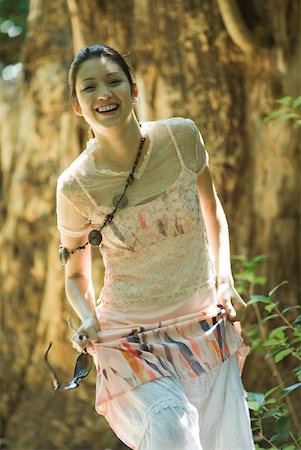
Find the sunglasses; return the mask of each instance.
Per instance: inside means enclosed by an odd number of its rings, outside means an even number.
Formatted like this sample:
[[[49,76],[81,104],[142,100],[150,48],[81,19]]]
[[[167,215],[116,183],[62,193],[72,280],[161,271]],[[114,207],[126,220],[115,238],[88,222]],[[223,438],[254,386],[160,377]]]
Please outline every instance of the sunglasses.
[[[52,346],[52,342],[51,342],[44,356],[45,365],[51,377],[55,392],[56,391],[65,391],[77,388],[80,384],[80,380],[84,378],[90,373],[92,365],[92,358],[90,354],[85,350],[79,355],[76,361],[75,366],[73,377],[71,381],[64,386],[61,386],[59,380],[55,371],[53,367],[50,363],[48,359],[48,355],[49,351]],[[73,328],[70,321],[67,323]]]

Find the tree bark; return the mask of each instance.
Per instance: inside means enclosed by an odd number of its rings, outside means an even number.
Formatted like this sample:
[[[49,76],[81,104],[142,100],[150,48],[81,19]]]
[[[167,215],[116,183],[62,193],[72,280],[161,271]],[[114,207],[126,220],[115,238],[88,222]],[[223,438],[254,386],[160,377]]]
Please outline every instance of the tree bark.
[[[291,304],[296,303],[299,274],[297,246],[299,213],[298,190],[298,135],[288,123],[276,127],[261,120],[272,108],[271,100],[286,95],[298,96],[298,40],[293,31],[298,29],[299,8],[296,1],[273,0],[236,3],[241,19],[258,45],[255,54],[246,54],[229,36],[217,3],[210,0],[178,0],[172,3],[161,0],[111,0],[82,2],[78,0],[31,0],[27,34],[22,57],[24,68],[18,87],[5,84],[0,104],[1,144],[2,217],[1,248],[5,257],[1,259],[2,311],[1,341],[2,347],[2,382],[5,389],[1,404],[3,448],[59,449],[124,448],[114,436],[103,419],[93,414],[94,378],[91,374],[80,389],[66,396],[53,393],[43,363],[43,355],[49,342],[54,341],[50,357],[66,379],[72,374],[72,365],[77,355],[70,348],[70,333],[66,325],[67,316],[73,315],[65,297],[63,285],[63,271],[59,263],[57,252],[59,238],[55,221],[55,190],[57,177],[82,150],[86,137],[69,107],[66,86],[67,71],[74,54],[81,45],[104,42],[127,54],[139,87],[140,97],[137,109],[141,120],[152,120],[174,116],[191,117],[203,133],[210,156],[211,171],[230,224],[232,253],[251,257],[263,253],[268,255],[268,262],[260,271],[269,278],[267,290],[284,279],[290,281],[290,287],[282,300]],[[259,379],[250,371],[245,376],[245,385],[255,391],[270,383],[267,374]],[[94,279],[97,292],[101,286],[101,262],[95,252]],[[14,433],[22,422],[22,433]]]

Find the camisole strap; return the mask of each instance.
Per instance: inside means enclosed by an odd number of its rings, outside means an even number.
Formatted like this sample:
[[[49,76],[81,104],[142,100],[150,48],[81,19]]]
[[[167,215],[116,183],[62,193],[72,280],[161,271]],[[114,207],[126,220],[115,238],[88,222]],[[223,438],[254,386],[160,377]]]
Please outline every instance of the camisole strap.
[[[73,175],[75,179],[85,194],[91,202],[92,203],[94,207],[96,207],[98,206],[96,202],[89,192],[88,191],[81,182],[77,176],[73,173]]]
[[[186,167],[181,153],[175,138],[171,128],[170,125],[166,125],[172,140],[176,150],[182,169]]]

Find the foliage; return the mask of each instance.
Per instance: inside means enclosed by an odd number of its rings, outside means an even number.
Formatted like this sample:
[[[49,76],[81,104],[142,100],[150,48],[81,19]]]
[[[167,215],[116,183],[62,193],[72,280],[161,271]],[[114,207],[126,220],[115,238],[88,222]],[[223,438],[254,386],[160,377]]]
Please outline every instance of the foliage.
[[[29,9],[29,0],[0,0],[0,37],[1,41],[0,54],[1,60],[0,65],[1,75],[6,66],[13,65],[20,63],[21,55],[21,47],[26,34],[26,20]]]
[[[285,280],[276,286],[266,295],[256,295],[252,293],[256,285],[265,285],[266,278],[256,275],[256,270],[265,260],[265,255],[259,255],[248,261],[241,257],[234,258],[240,267],[239,273],[235,276],[238,289],[242,294],[249,296],[248,306],[253,308],[258,322],[252,327],[249,337],[252,351],[260,354],[264,354],[265,360],[277,380],[277,386],[272,387],[263,393],[248,392],[248,405],[251,412],[252,427],[257,450],[265,448],[288,450],[295,450],[300,448],[301,440],[301,433],[298,437],[292,432],[293,424],[297,429],[298,423],[298,417],[289,396],[298,393],[301,386],[301,370],[300,366],[301,356],[301,317],[299,305],[283,307],[276,297],[280,288],[288,284]],[[284,359],[288,367],[292,368],[294,383],[283,378],[278,366]],[[260,445],[267,445],[270,447],[261,447]]]
[[[274,103],[282,105],[273,111],[264,118],[264,122],[272,121],[274,125],[283,122],[287,120],[293,120],[292,128],[297,128],[301,126],[301,95],[294,99],[290,96],[286,96],[281,98],[274,101]]]

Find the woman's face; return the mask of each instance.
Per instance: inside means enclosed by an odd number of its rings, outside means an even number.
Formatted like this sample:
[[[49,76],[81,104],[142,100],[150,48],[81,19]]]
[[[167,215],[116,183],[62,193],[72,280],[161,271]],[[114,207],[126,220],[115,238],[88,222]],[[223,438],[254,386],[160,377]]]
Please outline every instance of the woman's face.
[[[117,127],[127,122],[133,114],[133,103],[136,99],[137,92],[131,92],[131,88],[127,77],[119,65],[110,59],[105,57],[94,57],[82,63],[77,74],[76,83],[76,91],[77,99],[72,102],[73,107],[76,113],[82,116],[91,127],[95,131],[105,128]]]

